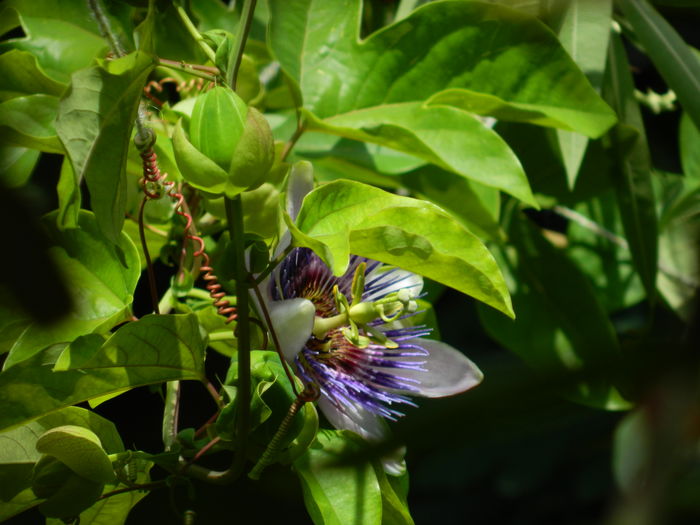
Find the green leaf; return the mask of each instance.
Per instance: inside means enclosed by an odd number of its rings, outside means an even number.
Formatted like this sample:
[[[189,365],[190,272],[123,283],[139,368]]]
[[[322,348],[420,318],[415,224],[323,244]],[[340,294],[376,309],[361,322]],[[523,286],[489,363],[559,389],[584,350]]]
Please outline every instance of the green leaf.
[[[40,94],[12,98],[0,104],[0,139],[9,144],[35,149],[46,152],[63,154],[64,150],[56,135],[54,123],[58,109],[58,99],[53,96]]]
[[[484,240],[502,240],[504,235],[498,223],[500,208],[500,193],[493,188],[465,179],[449,171],[443,170],[434,166],[428,165],[402,175],[400,179],[404,186],[417,193],[419,197],[429,200],[451,213],[461,224]]]
[[[37,505],[43,501],[38,499],[30,488],[26,488],[16,495],[9,501],[3,501],[0,497],[0,521],[4,521],[24,511]]]
[[[201,64],[205,63],[207,58],[186,28],[177,12],[175,4],[170,1],[165,9],[156,9],[156,15],[154,27],[155,55],[159,57],[188,63]]]
[[[65,156],[61,168],[59,180],[56,188],[58,197],[57,225],[60,230],[74,228],[78,227],[80,215],[82,199],[80,188],[80,181],[75,175],[68,159]]]
[[[134,490],[99,500],[92,507],[80,513],[80,523],[83,525],[122,525],[126,522],[128,515],[131,510],[137,503],[148,495],[150,491],[142,490]],[[55,518],[47,518],[46,525],[63,525],[65,521]],[[125,484],[118,488],[123,489],[128,488]]]
[[[150,315],[122,327],[106,341],[102,336],[95,334],[80,337],[64,350],[56,362],[56,348],[51,348],[0,373],[0,404],[5,407],[0,415],[0,429],[8,429],[65,407],[127,388],[185,379],[202,380],[204,376],[203,363],[204,342],[200,334],[196,316],[190,315]]]
[[[628,414],[620,422],[615,430],[613,445],[613,459],[612,463],[614,479],[618,487],[625,493],[631,493],[648,482],[648,476],[652,459],[652,424],[647,413],[642,409]]]
[[[218,0],[202,0],[204,1],[192,2],[192,9],[199,19],[199,23],[198,27],[200,31],[207,31],[217,29],[225,30],[233,34],[237,33],[239,21],[239,14],[237,10],[228,7]]]
[[[389,476],[384,472],[381,462],[375,461],[373,464],[375,473],[379,484],[382,497],[382,524],[393,525],[413,525],[414,522],[410,514],[404,493],[400,493],[400,489],[405,488],[407,491],[408,485],[408,473],[407,471],[399,477]]]
[[[700,268],[697,263],[700,254],[697,241],[700,237],[700,189],[696,178],[686,176],[682,177],[668,174],[657,173],[654,180],[661,201],[664,205],[661,211],[659,246],[659,267],[656,284],[660,293],[671,308],[684,320],[690,320],[694,310],[694,300],[700,285]]]
[[[148,6],[146,15],[140,23],[135,27],[133,32],[134,38],[137,43],[137,50],[149,54],[154,54],[155,50],[154,33],[157,13],[155,0],[148,0]]]
[[[77,178],[86,180],[91,200],[91,204],[101,229],[110,240],[116,243],[123,224],[126,199],[126,181],[125,170],[129,142],[133,125],[145,80],[154,66],[153,58],[138,52],[102,65],[78,71],[73,75],[69,89],[61,100],[56,126],[57,133],[67,152]]]
[[[71,425],[63,425],[46,431],[36,440],[36,450],[41,453],[53,456],[63,463],[80,476],[99,483],[109,483],[115,480],[115,476],[111,462],[106,453],[98,436],[89,429],[81,426]]]
[[[584,73],[595,90],[599,92],[602,86],[609,40],[612,11],[612,0],[568,0],[555,5],[558,12],[550,24],[556,32],[562,45]],[[558,141],[567,175],[567,179],[570,189],[574,186],[589,139],[583,135],[563,130],[557,130]]]
[[[3,83],[0,89],[0,102],[16,97],[42,93],[59,97],[66,88],[66,84],[58,82],[46,76],[39,65],[36,57],[29,52],[14,49],[0,55],[0,78],[3,78]]]
[[[287,378],[283,367],[276,352],[253,350],[251,354],[252,397],[251,402],[251,431],[249,443],[259,459],[278,430],[296,396]],[[277,456],[272,460],[289,463],[304,452],[315,438],[318,427],[318,416],[313,403],[306,403],[291,422],[283,438],[277,443],[278,449]],[[216,423],[217,434],[226,440],[235,440],[234,426],[236,417],[237,405],[235,393],[238,382],[238,373],[237,366],[232,366],[226,379],[227,390],[233,400],[222,411]],[[302,391],[303,387],[299,380],[295,380],[297,389]]]
[[[494,339],[519,356],[534,369],[553,377],[585,371],[587,375],[565,390],[564,394],[575,401],[599,408],[614,410],[629,408],[629,404],[620,395],[609,379],[610,369],[615,369],[619,356],[619,348],[613,327],[586,277],[562,252],[555,248],[523,218],[513,217],[514,224],[509,235],[517,252],[509,250],[497,252],[504,268],[509,268],[509,284],[512,293],[514,309],[518,317],[514,322],[489,309],[479,306],[479,315],[486,330]]]
[[[77,407],[68,407],[0,434],[0,519],[5,519],[10,512],[17,513],[40,502],[31,494],[30,498],[23,497],[23,491],[30,487],[33,467],[42,455],[35,448],[38,437],[48,430],[63,425],[76,425],[90,429],[98,436],[107,453],[116,453],[124,451],[124,447],[114,424],[93,412]]]
[[[86,3],[69,0],[35,0],[31,2],[20,0],[9,0],[5,6],[14,8],[18,12],[26,37],[6,41],[0,44],[0,50],[13,48],[29,52],[36,56],[39,63],[49,76],[59,82],[67,83],[71,73],[89,66],[95,57],[103,56],[108,48],[107,43],[99,34],[96,22],[92,19]]]
[[[692,186],[700,186],[700,127],[695,125],[686,112],[681,117],[680,131],[679,134],[681,163],[685,177]]]
[[[513,315],[508,293],[499,269],[491,254],[477,238],[441,209],[427,202],[395,195],[356,182],[339,180],[319,187],[305,197],[295,225],[285,216],[297,246],[310,247],[326,262],[336,275],[344,273],[351,253],[377,260],[414,272],[461,291],[509,315]]]
[[[382,501],[380,487],[372,465],[368,462],[349,464],[341,464],[345,456],[358,450],[360,446],[357,439],[350,433],[345,431],[320,430],[316,440],[302,457],[293,463],[301,483],[305,505],[315,525],[341,525],[350,524],[359,525],[382,524]]]
[[[7,316],[23,327],[17,339],[7,342],[8,348],[0,347],[0,351],[10,351],[4,366],[8,368],[30,357],[50,345],[70,342],[80,335],[96,331],[106,331],[129,317],[129,307],[140,273],[138,254],[133,244],[125,235],[121,235],[117,246],[111,245],[99,231],[94,217],[90,212],[84,211],[79,216],[79,229],[57,230],[55,213],[48,215],[42,220],[53,246],[50,252],[69,284],[73,299],[74,308],[63,321],[48,326],[37,323],[23,317],[21,313],[16,312]],[[117,250],[121,250],[125,266],[119,262]]]
[[[619,4],[625,16],[656,67],[669,86],[676,94],[681,104],[696,126],[700,127],[700,101],[697,95],[700,90],[700,61],[690,48],[676,31],[646,0],[620,0]]]
[[[0,179],[5,186],[10,188],[22,186],[29,180],[39,157],[40,152],[36,150],[20,147],[6,146],[4,145],[0,147]]]
[[[655,296],[658,249],[657,223],[655,199],[651,179],[651,161],[640,110],[633,94],[634,86],[623,46],[619,35],[613,33],[609,53],[605,94],[618,115],[620,122],[609,134],[615,166],[611,173],[616,190],[626,238],[629,244],[633,261],[650,300]]]
[[[148,378],[153,375],[154,370],[163,369],[165,375],[169,369],[175,370],[173,379],[187,378],[204,380],[203,361],[204,341],[200,333],[196,315],[192,314],[180,315],[160,315],[150,314],[137,321],[125,325],[118,330],[97,349],[96,344],[98,336],[94,334],[80,342],[76,341],[62,352],[55,366],[55,371],[65,371],[78,369],[86,371],[124,367],[130,378],[136,385],[152,383]],[[126,383],[122,387],[135,385]]]
[[[536,19],[501,6],[487,3],[452,1],[431,3],[418,9],[408,17],[378,31],[363,40],[357,38],[362,2],[358,0],[327,2],[320,0],[300,0],[293,2],[269,2],[271,21],[269,36],[271,48],[285,71],[301,88],[305,107],[322,119],[374,106],[430,100],[430,104],[453,105],[475,113],[569,129],[591,136],[599,136],[615,122],[614,115],[598,96],[550,31]]]
[[[504,191],[533,206],[537,206],[520,163],[508,146],[497,134],[468,112],[452,107],[435,105],[431,106],[418,102],[387,104],[358,110],[321,120],[308,116],[307,128],[311,130],[319,130],[357,140],[376,143],[416,156],[475,181]]]
[[[599,197],[593,198],[579,204],[572,210],[599,227],[616,236],[615,241],[583,226],[580,222],[570,221],[567,227],[568,245],[566,251],[569,257],[592,282],[597,292],[597,297],[607,312],[612,313],[633,305],[643,300],[645,292],[631,259],[629,248],[622,237],[622,227],[619,209],[615,206],[615,195],[613,191],[609,191]]]

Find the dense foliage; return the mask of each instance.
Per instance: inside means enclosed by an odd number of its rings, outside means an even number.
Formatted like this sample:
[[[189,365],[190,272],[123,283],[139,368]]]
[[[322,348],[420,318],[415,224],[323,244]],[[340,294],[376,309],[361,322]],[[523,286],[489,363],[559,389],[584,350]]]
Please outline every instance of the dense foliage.
[[[220,522],[225,515],[262,523],[405,524],[431,519],[439,506],[446,522],[673,523],[700,517],[697,330],[698,246],[700,227],[700,60],[665,14],[700,20],[700,9],[692,0],[571,0],[495,1],[243,0],[7,0],[0,7],[0,207],[5,237],[0,293],[0,521],[65,523]],[[570,493],[555,485],[557,465],[566,465]],[[656,79],[655,90],[641,90],[640,67]],[[668,116],[673,118],[667,137],[651,130]],[[544,492],[568,504],[541,506]],[[497,507],[503,500],[518,501],[517,511]],[[457,395],[449,400],[410,400]]]

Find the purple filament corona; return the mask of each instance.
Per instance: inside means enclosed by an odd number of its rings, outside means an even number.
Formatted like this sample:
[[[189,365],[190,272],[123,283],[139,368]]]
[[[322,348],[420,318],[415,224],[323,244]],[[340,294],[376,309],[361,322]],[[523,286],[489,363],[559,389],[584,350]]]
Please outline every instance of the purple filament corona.
[[[343,335],[341,328],[331,330],[322,341],[312,335],[294,360],[300,377],[319,386],[322,394],[341,412],[345,406],[359,405],[375,414],[394,420],[403,414],[390,406],[397,404],[416,405],[405,395],[419,392],[419,380],[401,375],[401,370],[422,371],[428,355],[418,339],[431,331],[423,326],[400,327],[398,323],[388,324],[379,318],[371,323],[371,329],[381,332],[398,347],[389,348],[360,327],[360,334],[371,338],[367,347],[356,346]],[[275,272],[270,282],[270,293],[273,300],[300,298],[311,300],[316,309],[316,316],[327,318],[338,314],[334,297],[334,285],[350,302],[353,277],[357,268],[362,262],[366,263],[363,301],[376,301],[400,289],[399,284],[407,275],[393,267],[383,267],[381,263],[352,255],[348,269],[342,276],[336,277],[317,255],[308,248],[297,248],[290,253]]]

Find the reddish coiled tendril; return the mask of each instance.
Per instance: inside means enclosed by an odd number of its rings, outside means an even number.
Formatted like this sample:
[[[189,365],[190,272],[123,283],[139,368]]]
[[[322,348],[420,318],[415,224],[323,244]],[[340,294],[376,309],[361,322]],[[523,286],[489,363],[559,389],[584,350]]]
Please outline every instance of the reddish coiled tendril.
[[[194,229],[192,216],[185,210],[183,194],[177,188],[174,182],[166,180],[167,174],[160,171],[157,160],[157,155],[152,147],[155,142],[155,135],[151,130],[147,130],[147,141],[138,132],[134,140],[142,160],[143,166],[143,177],[140,182],[147,199],[160,199],[165,192],[175,203],[175,210],[177,214],[185,218],[185,238],[197,244],[197,249],[193,252],[193,256],[202,258],[200,269],[204,274],[202,278],[207,282],[205,286],[213,300],[218,313],[226,318],[226,324],[236,319],[236,308],[225,298],[225,294],[210,264],[210,258],[206,252],[203,239],[193,233]],[[186,247],[183,242],[183,253]]]
[[[167,77],[158,81],[154,80],[150,81],[144,88],[144,95],[155,104],[158,108],[162,107],[164,102],[157,97],[153,92],[162,93],[166,84],[175,84],[175,89],[180,95],[185,96],[204,90],[207,81],[201,78],[194,78],[187,81],[180,81],[172,77]],[[205,89],[211,89],[215,85],[210,81]]]

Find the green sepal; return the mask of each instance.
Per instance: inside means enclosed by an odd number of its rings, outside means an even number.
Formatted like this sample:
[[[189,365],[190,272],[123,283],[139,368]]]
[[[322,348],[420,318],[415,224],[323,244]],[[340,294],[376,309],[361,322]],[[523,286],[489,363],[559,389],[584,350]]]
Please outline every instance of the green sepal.
[[[188,140],[182,127],[182,120],[176,124],[173,134],[173,146],[176,162],[183,177],[192,187],[215,194],[223,193],[228,175],[221,167],[201,152]]]
[[[248,111],[245,129],[235,150],[229,169],[230,181],[234,186],[244,186],[250,190],[256,189],[265,182],[274,161],[274,141],[270,127],[264,116],[257,110],[251,107]]]

